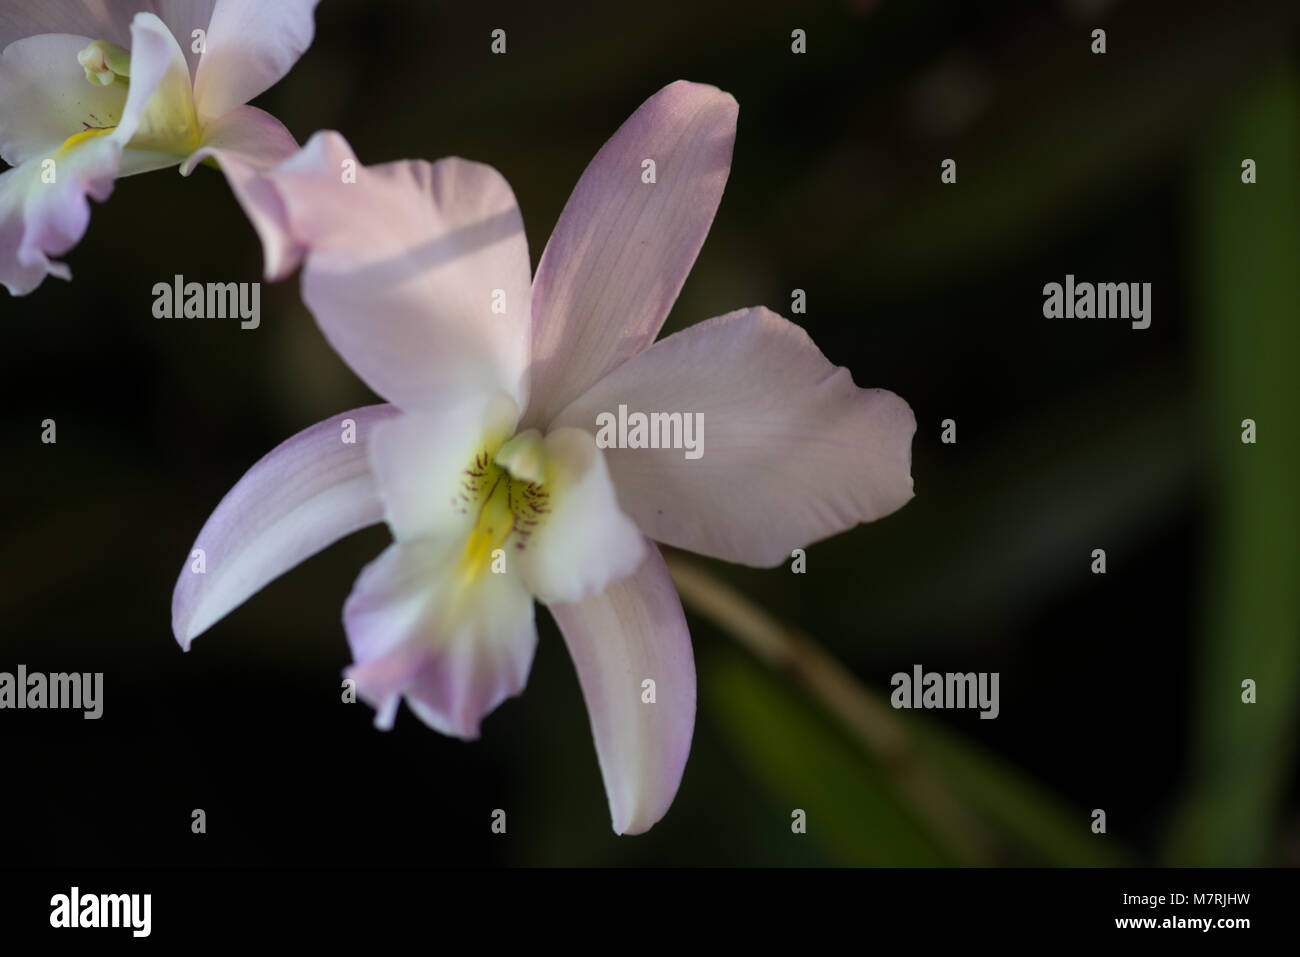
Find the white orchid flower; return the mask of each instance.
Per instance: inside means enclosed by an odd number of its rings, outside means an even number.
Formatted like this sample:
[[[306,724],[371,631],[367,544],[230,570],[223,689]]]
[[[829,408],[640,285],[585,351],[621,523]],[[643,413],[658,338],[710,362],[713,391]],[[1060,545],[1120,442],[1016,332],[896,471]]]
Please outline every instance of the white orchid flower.
[[[307,429],[272,451],[237,482],[201,531],[174,595],[173,628],[182,648],[272,579],[356,528],[386,520],[396,541],[361,573],[343,611],[354,663],[346,673],[388,728],[402,699],[423,722],[446,734],[474,739],[483,717],[525,685],[535,647],[534,598],[548,606],[576,663],[616,832],[642,833],[663,816],[678,790],[693,734],[696,690],[693,654],[681,605],[655,541],[735,562],[772,567],[790,559],[793,549],[887,514],[910,500],[911,409],[891,392],[857,388],[847,370],[831,365],[801,328],[763,308],[740,309],[654,342],[711,226],[729,171],[738,111],[734,98],[712,87],[678,81],[649,99],[598,152],[567,203],[533,277],[519,208],[507,181],[490,167],[457,159],[362,168],[338,134],[320,134],[267,178],[293,242],[305,248],[302,295],[332,345],[366,383],[391,403],[356,409]],[[597,417],[622,405],[634,410],[703,415],[709,440],[695,460],[678,448],[598,448]]]
[[[13,296],[30,293],[49,275],[70,279],[69,266],[52,258],[66,254],[84,236],[90,217],[89,198],[104,202],[118,177],[179,165],[184,176],[206,158],[218,164],[266,242],[284,234],[277,224],[262,224],[275,208],[252,202],[249,192],[258,188],[256,174],[297,151],[297,142],[273,116],[245,104],[281,79],[312,42],[315,0],[34,0],[26,3],[6,3],[0,21],[0,155],[12,168],[0,175],[0,280]]]

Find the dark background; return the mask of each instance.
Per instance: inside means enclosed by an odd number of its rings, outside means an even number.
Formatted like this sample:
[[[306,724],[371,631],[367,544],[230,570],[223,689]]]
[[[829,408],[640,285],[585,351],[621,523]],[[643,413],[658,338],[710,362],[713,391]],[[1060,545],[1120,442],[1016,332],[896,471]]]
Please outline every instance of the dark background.
[[[319,335],[291,280],[262,289],[262,326],[152,318],[152,285],[180,273],[199,282],[260,279],[261,248],[219,173],[160,172],[121,181],[69,259],[76,278],[1,304],[0,671],[104,671],[105,717],[90,723],[74,712],[0,712],[0,846],[10,864],[781,864],[788,863],[1293,864],[1300,862],[1295,697],[1300,680],[1300,515],[1296,502],[1300,122],[1295,3],[1262,2],[449,4],[323,0],[315,44],[283,82],[259,100],[303,141],[318,127],[342,130],[364,162],[460,155],[495,165],[515,188],[535,262],[573,184],[597,148],[647,96],[679,77],[719,85],[741,103],[733,171],[717,220],[665,331],[760,303],[789,316],[791,289],[807,290],[808,314],[794,317],[860,385],[893,389],[916,410],[915,500],[896,515],[810,548],[807,575],[705,564],[759,605],[825,645],[881,701],[896,670],[999,671],[1002,716],[982,722],[975,712],[886,713],[909,734],[909,762],[946,794],[955,815],[916,806],[895,765],[864,748],[810,692],[689,611],[700,677],[695,745],[675,806],[647,836],[613,835],[576,676],[547,613],[529,688],[486,720],[479,743],[443,739],[403,711],[391,733],[374,731],[368,707],[340,703],[340,671],[349,661],[339,614],[356,572],[389,541],[382,526],[351,537],[272,584],[181,654],[169,630],[171,590],[204,518],[248,466],[292,432],[371,398]],[[1042,286],[1070,272],[1082,280],[1152,282],[1153,324],[1042,318]],[[976,849],[946,838],[952,819],[977,827]],[[1240,419],[1257,419],[1259,444],[1240,443]],[[942,158],[958,160],[958,184],[939,184]],[[790,833],[791,808],[808,811],[808,835]],[[957,419],[958,444],[939,443],[941,419]],[[507,29],[508,54],[491,56],[489,33]],[[508,811],[508,835],[489,833],[492,809]],[[1108,30],[1108,53],[1090,54],[1092,28]],[[1240,703],[1241,679],[1258,681],[1258,704]],[[191,809],[207,811],[208,834],[190,834]],[[793,28],[808,31],[807,55],[790,54]],[[1256,159],[1259,183],[1240,183],[1240,161]],[[1090,833],[1091,809],[1107,811],[1108,834]],[[1107,549],[1108,574],[1089,573],[1095,547]],[[40,443],[42,419],[57,420],[58,444]]]

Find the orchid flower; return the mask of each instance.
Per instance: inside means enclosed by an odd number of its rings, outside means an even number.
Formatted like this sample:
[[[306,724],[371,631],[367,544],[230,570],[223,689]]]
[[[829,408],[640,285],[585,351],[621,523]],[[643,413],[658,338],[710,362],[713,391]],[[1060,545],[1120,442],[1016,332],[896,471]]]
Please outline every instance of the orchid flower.
[[[524,687],[536,645],[534,598],[549,606],[577,669],[616,833],[643,833],[665,814],[681,782],[694,727],[696,678],[687,623],[657,542],[736,562],[769,567],[789,560],[794,549],[891,512],[910,500],[911,409],[891,392],[858,389],[846,369],[833,367],[801,328],[763,308],[740,309],[654,342],[710,228],[728,176],[739,108],[732,97],[710,86],[677,81],[651,98],[608,141],[583,173],[532,276],[521,214],[507,181],[491,167],[456,159],[362,167],[339,134],[321,133],[267,177],[293,242],[305,249],[301,282],[304,300],[335,350],[386,403],[355,409],[306,429],[268,454],[240,479],[203,527],[173,595],[173,630],[182,648],[273,578],[360,526],[386,521],[396,541],[360,574],[343,611],[354,663],[344,672],[387,729],[402,699],[423,722],[446,735],[475,739],[483,717]],[[622,404],[634,409],[702,413],[709,441],[696,460],[675,449],[597,447],[596,418]],[[656,160],[657,176],[643,178],[644,159]]]
[[[70,279],[69,266],[52,258],[65,254],[85,235],[90,213],[88,198],[107,200],[116,178],[177,165],[184,176],[207,159],[221,167],[241,204],[251,211],[250,192],[259,188],[256,174],[298,151],[297,142],[273,116],[245,104],[282,78],[312,41],[315,0],[35,0],[29,3],[7,3],[0,22],[0,155],[12,168],[0,175],[0,280],[13,296],[32,292],[48,275]]]

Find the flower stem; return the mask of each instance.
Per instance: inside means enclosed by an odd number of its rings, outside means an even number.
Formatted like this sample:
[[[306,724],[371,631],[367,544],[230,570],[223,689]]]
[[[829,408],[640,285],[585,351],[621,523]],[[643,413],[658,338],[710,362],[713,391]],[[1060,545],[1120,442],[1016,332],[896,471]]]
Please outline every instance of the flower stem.
[[[917,813],[966,863],[993,863],[998,856],[994,840],[968,810],[927,770],[913,747],[906,727],[887,705],[864,689],[853,674],[812,638],[778,620],[697,563],[665,549],[665,559],[684,605],[734,638],[768,667],[795,679],[838,719],[890,776],[897,790]]]

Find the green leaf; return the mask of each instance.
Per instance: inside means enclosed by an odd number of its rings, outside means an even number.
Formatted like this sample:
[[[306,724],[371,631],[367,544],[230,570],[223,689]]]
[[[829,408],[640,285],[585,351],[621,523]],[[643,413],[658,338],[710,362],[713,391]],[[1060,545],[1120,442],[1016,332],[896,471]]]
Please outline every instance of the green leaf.
[[[751,774],[765,789],[773,807],[772,834],[793,841],[809,841],[818,844],[826,863],[879,866],[900,865],[934,866],[954,863],[954,856],[942,849],[895,797],[881,768],[814,703],[748,658],[730,649],[710,654],[699,670],[701,684],[700,701]],[[793,810],[802,809],[808,818],[806,836],[791,832]]]
[[[985,818],[1027,863],[1048,865],[1105,866],[1133,863],[1129,852],[1109,836],[1092,834],[1088,812],[1068,806],[1005,761],[964,740],[927,719],[914,715],[908,723],[916,737],[916,748],[925,761],[965,804]]]
[[[772,824],[788,831],[791,810],[801,808],[807,812],[808,840],[820,842],[829,862],[864,865],[913,865],[1010,863],[1099,866],[1129,863],[1130,855],[1111,838],[1091,834],[1086,811],[1069,808],[1006,763],[919,715],[897,716],[910,751],[907,760],[885,766],[845,732],[820,705],[750,659],[734,653],[714,655],[701,668],[701,702],[752,773],[785,816]],[[941,785],[943,801],[924,808],[916,806],[916,790],[903,786],[909,763],[918,774]],[[950,840],[968,822],[973,826],[960,842]]]
[[[1300,499],[1296,494],[1300,463],[1296,368],[1300,347],[1297,305],[1300,301],[1300,84],[1292,67],[1267,68],[1235,101],[1237,109],[1207,130],[1191,192],[1191,220],[1197,239],[1200,319],[1197,327],[1200,362],[1206,384],[1205,435],[1216,470],[1216,498],[1207,557],[1198,659],[1199,678],[1193,690],[1194,738],[1193,787],[1167,850],[1172,863],[1239,866],[1269,862],[1275,853],[1271,845],[1296,743],[1297,697],[1300,690]],[[1258,183],[1242,184],[1242,161],[1255,159]],[[1257,683],[1257,704],[1242,702],[1242,682],[1249,678]],[[1242,443],[1242,420],[1256,420],[1257,444]]]

